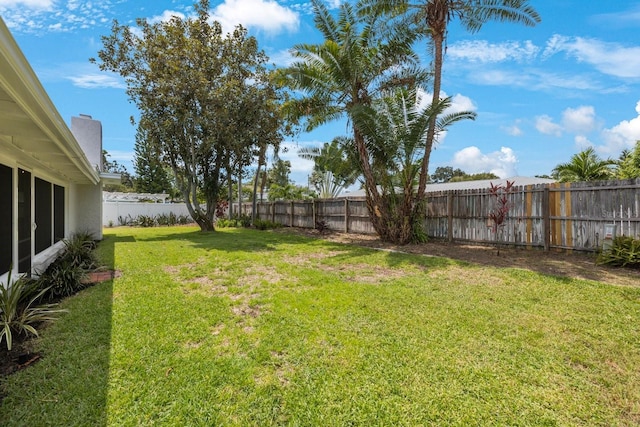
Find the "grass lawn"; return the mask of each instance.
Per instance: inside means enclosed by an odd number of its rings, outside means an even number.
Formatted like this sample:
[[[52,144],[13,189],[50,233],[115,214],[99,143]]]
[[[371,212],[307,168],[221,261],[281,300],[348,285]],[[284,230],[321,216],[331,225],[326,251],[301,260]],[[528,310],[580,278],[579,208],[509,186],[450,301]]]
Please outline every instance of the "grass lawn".
[[[521,426],[631,426],[640,424],[640,289],[546,276],[523,270],[479,267],[446,259],[377,251],[278,232],[232,229],[204,234],[193,228],[108,229],[98,251],[106,264],[123,272],[121,277],[83,291],[61,304],[69,312],[43,331],[37,345],[43,356],[40,362],[1,381],[0,425],[5,426],[174,426],[252,425],[367,426],[427,425],[440,426],[498,425]]]

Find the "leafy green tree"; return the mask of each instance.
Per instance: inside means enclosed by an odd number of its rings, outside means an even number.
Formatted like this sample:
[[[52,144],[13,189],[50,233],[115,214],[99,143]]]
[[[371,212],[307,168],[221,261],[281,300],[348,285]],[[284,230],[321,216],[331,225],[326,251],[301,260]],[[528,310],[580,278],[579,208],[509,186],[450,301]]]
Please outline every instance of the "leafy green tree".
[[[445,183],[451,181],[455,177],[461,177],[467,174],[465,172],[458,168],[454,170],[452,166],[446,166],[444,167],[437,167],[434,173],[430,176],[431,182],[436,183]]]
[[[414,31],[426,35],[429,41],[428,45],[433,59],[432,105],[437,105],[440,101],[443,63],[444,59],[443,55],[450,23],[455,19],[459,21],[462,27],[468,31],[474,33],[480,30],[483,24],[492,20],[514,22],[532,26],[541,21],[540,17],[533,7],[529,5],[527,0],[417,0],[413,2],[409,0],[362,0],[364,13],[373,14],[381,13],[399,17],[400,25],[410,31]],[[429,160],[435,140],[437,128],[436,124],[438,117],[432,115],[427,134],[419,182],[418,193],[423,193],[427,184]]]
[[[142,19],[136,21],[140,32],[134,32],[129,25],[121,25],[114,21],[111,35],[102,38],[103,48],[99,51],[100,69],[116,72],[125,78],[128,95],[140,110],[139,128],[156,144],[162,158],[172,169],[176,183],[191,215],[203,231],[214,230],[213,220],[223,184],[223,172],[237,158],[236,141],[247,142],[246,134],[253,131],[231,107],[245,99],[246,85],[264,80],[266,57],[258,48],[256,38],[248,36],[246,30],[239,26],[230,34],[223,36],[221,25],[210,20],[208,0],[202,0],[195,5],[196,17],[184,19],[175,16],[166,22],[150,23]]]
[[[590,147],[572,156],[569,162],[558,164],[552,171],[552,176],[562,182],[592,181],[599,180],[604,180],[614,178],[614,167],[617,163],[616,161],[609,159],[604,160],[600,158],[592,147]]]
[[[273,185],[277,185],[281,187],[284,187],[291,183],[289,176],[291,172],[291,162],[288,160],[284,160],[277,158],[274,162],[272,166],[267,172],[267,184],[270,189]]]
[[[623,179],[640,178],[640,141],[637,141],[635,147],[631,150],[624,150],[620,157],[618,162],[617,177]]]
[[[160,154],[157,150],[158,144],[148,139],[144,132],[144,128],[138,128],[134,150],[134,169],[136,173],[136,177],[134,181],[134,186],[137,192],[142,193],[166,193],[173,194],[170,176],[165,164],[160,159]]]
[[[283,186],[276,184],[270,185],[268,197],[269,201],[284,200],[302,200],[313,199],[316,195],[306,187],[302,186],[298,186],[291,183],[287,183]]]
[[[368,106],[384,90],[410,83],[426,81],[427,75],[419,66],[419,58],[411,48],[417,36],[399,27],[384,27],[386,21],[372,14],[359,17],[353,5],[346,2],[340,5],[337,18],[333,16],[320,0],[312,0],[315,24],[325,38],[322,44],[299,44],[294,47],[293,54],[296,61],[289,67],[281,71],[282,80],[291,88],[302,92],[303,96],[288,103],[293,118],[305,118],[304,130],[311,130],[323,124],[347,115],[352,120],[357,108]],[[372,155],[361,130],[354,124],[352,128],[355,149],[357,153],[367,198],[367,205],[374,229],[383,240],[393,240],[389,230],[390,206],[378,189],[371,161]]]
[[[490,172],[481,172],[483,173],[471,174],[464,173],[461,175],[455,176],[448,182],[461,182],[472,181],[483,180],[500,179],[500,177]]]

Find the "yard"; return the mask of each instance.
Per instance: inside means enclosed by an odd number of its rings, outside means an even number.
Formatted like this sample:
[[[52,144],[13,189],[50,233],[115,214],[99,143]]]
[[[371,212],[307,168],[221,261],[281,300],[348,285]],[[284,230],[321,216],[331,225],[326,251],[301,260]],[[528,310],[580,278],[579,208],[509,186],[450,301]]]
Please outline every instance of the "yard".
[[[610,282],[606,273],[566,277],[547,269],[515,268],[508,258],[492,255],[495,262],[470,263],[450,258],[384,251],[286,232],[227,229],[205,235],[192,227],[107,229],[99,250],[103,262],[122,276],[92,287],[62,302],[68,313],[44,330],[35,345],[43,357],[32,366],[0,380],[0,424],[4,426],[76,425],[141,426],[281,425],[360,426],[421,425],[446,426],[488,425],[534,426],[541,425],[628,426],[640,424],[640,287],[634,285],[634,275]]]

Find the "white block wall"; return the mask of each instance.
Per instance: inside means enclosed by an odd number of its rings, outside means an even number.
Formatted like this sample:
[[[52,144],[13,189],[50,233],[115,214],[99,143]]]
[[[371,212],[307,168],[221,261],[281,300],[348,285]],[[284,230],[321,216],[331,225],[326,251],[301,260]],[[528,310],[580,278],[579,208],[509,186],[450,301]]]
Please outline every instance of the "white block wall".
[[[103,202],[103,226],[108,227],[111,221],[112,226],[119,226],[118,216],[126,217],[130,215],[133,219],[141,215],[152,216],[163,214],[168,215],[171,211],[176,215],[190,216],[185,203],[148,203],[126,202]]]

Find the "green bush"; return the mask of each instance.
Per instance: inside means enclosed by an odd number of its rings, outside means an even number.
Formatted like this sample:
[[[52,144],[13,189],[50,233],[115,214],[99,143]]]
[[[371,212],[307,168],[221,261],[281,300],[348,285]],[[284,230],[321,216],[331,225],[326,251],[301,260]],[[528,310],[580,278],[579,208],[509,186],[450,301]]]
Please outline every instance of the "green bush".
[[[37,328],[42,322],[55,320],[54,315],[65,310],[54,310],[55,304],[36,304],[48,290],[48,288],[40,288],[40,282],[22,277],[11,284],[11,272],[5,285],[0,283],[0,344],[5,340],[7,349],[11,351],[15,333],[19,336],[38,335]]]
[[[87,272],[96,268],[98,264],[94,251],[96,244],[92,236],[88,233],[76,233],[68,239],[64,241],[65,245],[65,250],[59,258],[55,261],[42,273],[38,279],[41,288],[45,288],[48,290],[44,293],[44,297],[49,300],[57,300],[74,294],[86,287],[84,280]]]
[[[139,215],[136,219],[135,223],[136,222],[138,226],[143,227],[153,227],[157,225],[158,225],[155,217],[150,215]]]
[[[640,239],[635,239],[628,236],[619,236],[614,238],[611,248],[602,252],[597,259],[598,264],[606,264],[625,267],[636,268],[640,268]]]
[[[263,230],[279,228],[281,227],[281,224],[273,222],[274,221],[257,219],[253,222],[256,229]]]
[[[240,227],[241,225],[237,219],[218,218],[216,221],[216,226],[220,228],[233,228]]]

